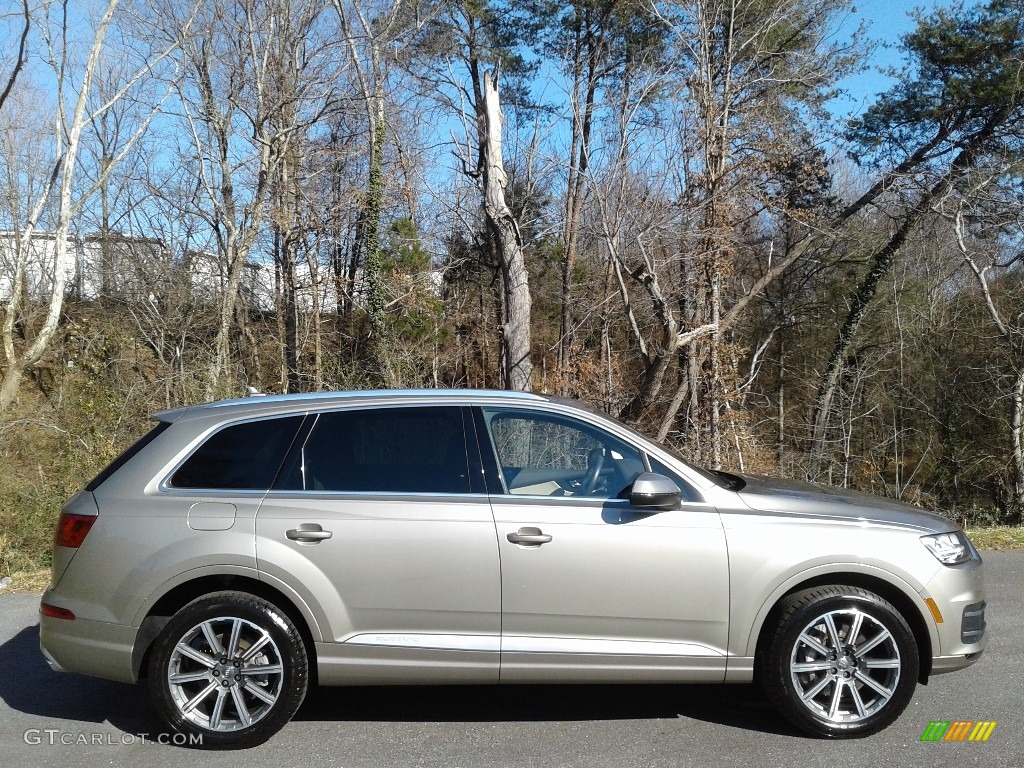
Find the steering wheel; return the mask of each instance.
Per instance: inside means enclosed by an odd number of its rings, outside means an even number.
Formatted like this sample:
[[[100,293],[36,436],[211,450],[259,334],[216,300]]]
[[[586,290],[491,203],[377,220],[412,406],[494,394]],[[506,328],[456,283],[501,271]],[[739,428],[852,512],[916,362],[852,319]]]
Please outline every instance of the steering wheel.
[[[588,455],[587,470],[578,492],[579,495],[589,495],[593,492],[597,485],[604,462],[604,448],[593,448]]]

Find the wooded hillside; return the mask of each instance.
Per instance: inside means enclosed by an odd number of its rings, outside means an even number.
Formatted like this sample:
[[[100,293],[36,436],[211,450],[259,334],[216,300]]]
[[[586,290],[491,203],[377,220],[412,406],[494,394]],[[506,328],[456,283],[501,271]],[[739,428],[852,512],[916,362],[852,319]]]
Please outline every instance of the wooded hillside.
[[[31,530],[143,428],[149,411],[258,390],[280,392],[373,387],[489,387],[527,389],[581,399],[617,415],[707,466],[805,478],[887,494],[976,522],[1020,523],[1024,508],[1024,156],[1024,0],[996,0],[924,14],[902,44],[905,67],[891,89],[862,109],[836,98],[846,76],[873,62],[851,1],[833,0],[588,0],[577,2],[354,0],[23,0],[0,15],[0,273],[3,356],[0,364],[1,542],[32,563]],[[88,283],[77,266],[75,243],[89,243]]]

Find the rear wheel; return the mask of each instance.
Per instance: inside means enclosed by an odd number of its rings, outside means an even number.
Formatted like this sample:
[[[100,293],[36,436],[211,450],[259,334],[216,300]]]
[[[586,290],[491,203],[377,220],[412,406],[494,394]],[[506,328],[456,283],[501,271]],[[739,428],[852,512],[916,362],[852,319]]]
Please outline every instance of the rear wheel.
[[[906,621],[892,605],[874,593],[852,586],[827,586],[792,595],[783,608],[777,627],[769,646],[762,677],[768,695],[782,713],[800,728],[812,734],[831,738],[865,736],[882,730],[899,716],[912,698],[919,671],[919,656],[916,642]]]
[[[251,747],[264,742],[290,720],[303,700],[308,684],[307,654],[299,632],[285,614],[265,600],[240,592],[219,592],[198,599],[174,614],[154,644],[148,667],[150,692],[158,711],[172,730],[194,738],[193,745],[216,749]]]

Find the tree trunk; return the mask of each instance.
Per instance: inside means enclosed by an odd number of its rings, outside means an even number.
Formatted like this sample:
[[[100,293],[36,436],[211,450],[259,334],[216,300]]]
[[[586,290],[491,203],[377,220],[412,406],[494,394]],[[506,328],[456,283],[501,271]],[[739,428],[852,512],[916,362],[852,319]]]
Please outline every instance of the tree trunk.
[[[228,236],[225,262],[229,268],[221,297],[220,316],[218,330],[214,345],[215,353],[209,367],[206,394],[206,400],[213,400],[229,394],[230,382],[226,382],[231,356],[231,341],[233,324],[246,258],[246,254],[239,249],[234,231]]]
[[[386,181],[383,172],[384,144],[386,132],[386,118],[383,95],[378,93],[373,95],[369,106],[371,139],[370,144],[370,162],[363,222],[363,237],[364,255],[363,266],[366,291],[366,304],[370,328],[369,350],[371,374],[376,384],[387,387],[396,385],[390,359],[390,348],[387,318],[387,296],[380,250],[380,232]]]
[[[830,411],[840,376],[860,325],[883,277],[888,273],[900,249],[913,229],[935,199],[937,191],[936,186],[921,198],[886,245],[875,252],[871,259],[870,267],[853,296],[847,316],[842,326],[823,374],[815,402],[812,421],[813,429],[811,455],[820,460],[824,446]]]
[[[299,364],[298,309],[296,298],[297,287],[296,278],[296,246],[294,233],[287,233],[285,237],[282,268],[284,307],[284,338],[285,392],[301,392]]]
[[[1015,472],[1014,483],[1014,497],[1012,503],[1014,513],[1019,519],[1024,513],[1024,365],[1018,371],[1013,398],[1012,434],[1013,462]]]
[[[569,372],[564,371],[568,358],[568,351],[572,344],[572,286],[579,241],[581,212],[590,153],[590,144],[598,81],[596,51],[588,49],[586,55],[585,96],[581,105],[578,98],[574,98],[569,176],[566,197],[566,218],[564,232],[564,251],[562,271],[560,322],[560,333],[558,345],[558,366],[560,370],[559,381]],[[577,96],[581,86],[579,81],[579,67],[573,92]],[[577,115],[582,108],[582,116]]]
[[[307,261],[310,278],[311,312],[310,322],[312,327],[313,345],[313,369],[311,373],[313,381],[312,389],[316,392],[322,391],[324,387],[323,378],[323,341],[321,293],[319,265],[315,253],[307,248]]]
[[[487,224],[500,262],[504,293],[504,307],[502,331],[502,370],[504,387],[516,391],[532,391],[531,330],[531,299],[523,250],[518,226],[506,202],[504,191],[507,183],[502,154],[502,116],[496,79],[491,71],[484,73],[484,130],[481,136],[481,154],[483,161],[484,208]]]
[[[279,203],[280,209],[276,227],[280,229],[280,251],[282,282],[283,308],[279,306],[279,312],[283,311],[283,356],[284,371],[283,392],[289,393],[302,391],[299,366],[299,350],[297,284],[298,245],[301,234],[300,214],[301,194],[299,183],[299,163],[297,153],[293,143],[282,159],[280,177]]]

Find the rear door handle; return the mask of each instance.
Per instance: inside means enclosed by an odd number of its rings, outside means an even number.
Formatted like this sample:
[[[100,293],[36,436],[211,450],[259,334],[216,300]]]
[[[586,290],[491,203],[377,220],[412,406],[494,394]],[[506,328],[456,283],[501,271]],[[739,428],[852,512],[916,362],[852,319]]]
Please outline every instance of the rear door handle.
[[[333,532],[323,530],[319,524],[313,523],[302,523],[298,528],[290,529],[285,533],[288,539],[302,543],[317,543],[323,540],[329,539],[333,536]]]
[[[533,527],[524,527],[515,532],[511,532],[507,534],[507,540],[511,543],[536,547],[552,540],[552,535],[544,534],[539,528]]]

